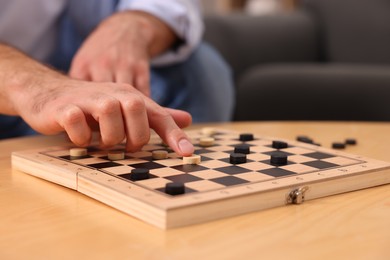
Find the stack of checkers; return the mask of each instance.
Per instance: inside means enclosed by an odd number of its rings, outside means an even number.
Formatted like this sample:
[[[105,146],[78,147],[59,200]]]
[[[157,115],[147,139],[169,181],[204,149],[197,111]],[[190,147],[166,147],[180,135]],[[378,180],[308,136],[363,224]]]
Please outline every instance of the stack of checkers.
[[[345,145],[356,145],[357,143],[356,139],[352,138],[348,138],[343,142],[333,142],[332,144],[332,148],[337,149],[343,149],[347,146]]]
[[[348,138],[343,142],[333,142],[332,144],[332,148],[335,149],[343,149],[347,146],[345,145],[356,145],[357,142],[356,139],[352,138]],[[301,136],[297,136],[296,140],[302,142],[316,145],[320,146],[320,144],[316,143],[315,143],[313,139],[309,137],[304,135],[299,135]]]

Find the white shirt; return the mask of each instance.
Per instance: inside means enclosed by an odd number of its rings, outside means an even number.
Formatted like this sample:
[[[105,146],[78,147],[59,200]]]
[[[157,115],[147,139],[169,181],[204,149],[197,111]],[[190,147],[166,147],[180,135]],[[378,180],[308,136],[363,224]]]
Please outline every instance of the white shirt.
[[[46,62],[56,45],[59,18],[64,11],[68,8],[70,15],[75,16],[80,27],[90,24],[90,20],[98,18],[100,20],[109,15],[113,12],[114,5],[112,0],[0,0],[0,41],[16,47],[38,60]],[[117,11],[128,10],[137,10],[147,12],[157,17],[169,25],[184,43],[180,48],[174,51],[170,50],[155,58],[151,63],[155,65],[160,65],[173,63],[186,59],[193,50],[199,43],[201,39],[203,31],[203,25],[199,9],[199,4],[197,0],[119,0],[117,7]]]

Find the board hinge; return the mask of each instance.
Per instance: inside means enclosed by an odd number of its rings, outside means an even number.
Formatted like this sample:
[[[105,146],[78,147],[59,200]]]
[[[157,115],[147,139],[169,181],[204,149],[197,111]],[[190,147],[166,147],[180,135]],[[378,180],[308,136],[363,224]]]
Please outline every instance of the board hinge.
[[[301,204],[304,202],[305,198],[305,193],[309,188],[308,186],[304,186],[302,187],[296,188],[291,191],[290,192],[286,197],[286,204]]]

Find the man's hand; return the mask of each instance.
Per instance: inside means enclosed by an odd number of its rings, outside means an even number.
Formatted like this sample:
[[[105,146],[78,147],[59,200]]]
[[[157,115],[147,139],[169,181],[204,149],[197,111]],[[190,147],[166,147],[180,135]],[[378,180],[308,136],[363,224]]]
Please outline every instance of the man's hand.
[[[72,63],[70,71],[70,76],[77,79],[100,82],[109,82],[126,83],[132,85],[145,95],[150,97],[150,92],[149,59],[159,54],[171,46],[176,41],[176,37],[173,31],[164,23],[153,16],[143,12],[133,11],[126,11],[113,14],[112,16],[102,22],[92,34],[87,39],[77,53]]]
[[[34,93],[20,92],[18,96],[21,106],[17,106],[22,117],[36,130],[45,134],[54,134],[65,130],[74,144],[81,146],[87,146],[90,142],[93,129],[99,129],[101,137],[101,146],[108,147],[119,143],[126,139],[126,147],[128,151],[133,152],[139,150],[149,141],[150,133],[149,128],[154,129],[168,145],[180,155],[192,155],[193,149],[186,136],[180,128],[188,126],[191,122],[190,114],[182,111],[162,108],[128,84],[106,83],[96,83],[71,80],[52,81],[52,86],[48,88],[41,88]]]
[[[0,44],[0,113],[11,115],[19,115],[33,128],[42,134],[54,134],[65,131],[76,145],[83,146],[88,145],[91,139],[93,129],[99,129],[101,137],[101,145],[106,146],[111,146],[119,143],[126,139],[128,151],[135,151],[141,149],[149,140],[151,127],[178,155],[187,156],[193,154],[193,147],[185,134],[180,128],[188,126],[191,122],[191,117],[187,112],[164,108],[160,106],[130,85],[122,83],[101,83],[76,80],[60,74],[48,68],[29,58],[13,48]]]

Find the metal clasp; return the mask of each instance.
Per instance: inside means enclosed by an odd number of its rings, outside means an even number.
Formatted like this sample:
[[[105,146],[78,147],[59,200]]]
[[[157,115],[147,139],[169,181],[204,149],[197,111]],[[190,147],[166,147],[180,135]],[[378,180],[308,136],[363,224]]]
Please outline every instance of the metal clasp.
[[[293,190],[288,194],[286,200],[286,204],[300,204],[304,202],[305,198],[305,192],[310,188],[307,186],[302,186],[304,187],[300,187]]]

